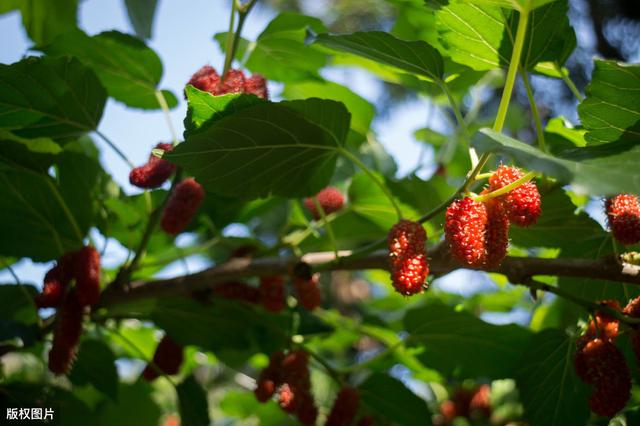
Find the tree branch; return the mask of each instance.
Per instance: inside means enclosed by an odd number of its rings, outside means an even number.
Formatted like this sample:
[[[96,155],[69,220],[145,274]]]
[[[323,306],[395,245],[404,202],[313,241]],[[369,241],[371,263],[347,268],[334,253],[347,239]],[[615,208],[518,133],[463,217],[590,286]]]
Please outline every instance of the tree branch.
[[[213,287],[217,283],[258,276],[281,275],[290,275],[295,265],[302,261],[313,267],[320,267],[324,270],[351,270],[388,269],[387,250],[378,250],[368,255],[343,262],[332,262],[336,255],[332,252],[309,253],[300,258],[293,257],[247,258],[237,258],[197,273],[167,279],[151,281],[135,281],[124,287],[111,286],[106,289],[101,299],[100,306],[104,307],[138,299],[157,297],[173,297],[179,295],[188,295],[193,292]],[[568,258],[549,259],[513,256],[505,258],[500,267],[490,271],[505,275],[513,283],[522,283],[534,276],[542,275],[597,279],[640,285],[640,266],[621,264],[612,256],[593,260]],[[441,276],[462,267],[450,257],[448,247],[442,243],[429,250],[431,275]],[[348,256],[350,251],[340,251],[339,256]]]

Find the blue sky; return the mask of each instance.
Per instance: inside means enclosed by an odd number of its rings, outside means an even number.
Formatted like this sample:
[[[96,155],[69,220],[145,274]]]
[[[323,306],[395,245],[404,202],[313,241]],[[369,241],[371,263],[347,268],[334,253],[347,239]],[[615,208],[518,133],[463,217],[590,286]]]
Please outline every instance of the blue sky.
[[[224,58],[211,36],[227,30],[230,1],[192,0],[185,2],[174,0],[159,1],[152,38],[148,43],[160,56],[164,65],[164,73],[160,87],[172,90],[179,98],[185,84],[196,70],[206,64],[221,68]],[[122,104],[109,99],[99,129],[120,147],[134,164],[145,163],[151,147],[160,141],[170,141],[171,137],[163,114],[159,111],[145,111],[127,108]],[[373,124],[379,139],[396,159],[400,168],[400,175],[414,168],[421,145],[413,139],[413,131],[426,125],[427,100],[421,99],[402,104]],[[88,0],[80,2],[79,26],[90,35],[109,30],[133,33],[121,1]],[[0,15],[0,63],[10,64],[29,54],[30,41],[22,28],[19,11]],[[325,77],[346,85],[369,101],[375,101],[383,87],[374,83],[373,78],[366,73],[347,69],[331,69],[324,72]],[[128,166],[96,136],[101,152],[103,165],[127,192],[138,192],[128,182]],[[252,11],[243,31],[243,37],[254,40],[276,13],[259,4]],[[14,268],[23,281],[39,283],[49,264],[36,264],[24,259]],[[181,103],[171,111],[171,119],[179,134],[183,131],[183,119],[186,113],[186,105],[180,97]],[[124,256],[114,245],[103,260],[109,266],[115,266]],[[172,275],[184,272],[180,265],[164,271],[163,275]],[[14,281],[6,270],[0,273],[0,283]],[[281,88],[280,84],[271,84],[270,91],[276,98]],[[190,271],[203,267],[202,262],[191,261]]]

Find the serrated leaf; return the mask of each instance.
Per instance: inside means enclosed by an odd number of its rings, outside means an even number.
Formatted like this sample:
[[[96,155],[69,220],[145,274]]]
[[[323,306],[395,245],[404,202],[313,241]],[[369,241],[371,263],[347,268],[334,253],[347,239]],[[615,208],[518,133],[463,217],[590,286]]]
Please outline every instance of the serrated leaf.
[[[114,401],[117,401],[118,383],[118,375],[115,364],[115,356],[109,347],[103,342],[99,340],[83,340],[79,349],[77,358],[69,375],[71,382],[77,385],[91,384],[96,389],[108,396]]]
[[[317,99],[281,103],[265,103],[246,108],[213,123],[197,133],[187,137],[185,142],[166,155],[167,159],[181,166],[208,190],[221,195],[247,199],[267,196],[272,194],[288,197],[301,197],[316,193],[328,184],[334,169],[337,156],[344,142],[349,126],[350,115],[342,103]]]
[[[510,377],[519,367],[519,360],[531,337],[530,330],[514,325],[497,326],[487,323],[467,312],[457,312],[447,306],[437,303],[433,303],[423,307],[408,311],[404,319],[404,325],[409,335],[410,345],[418,345],[424,349],[418,357],[427,367],[433,368],[446,375],[455,375],[459,377],[481,377],[501,378]]]
[[[210,423],[208,411],[208,405],[206,393],[199,383],[195,379],[191,374],[176,387],[181,424],[184,426],[208,426]]]
[[[432,80],[440,80],[444,73],[443,59],[437,50],[424,41],[407,41],[401,40],[388,33],[373,31],[371,32],[360,32],[344,35],[338,35],[320,34],[315,37],[315,42],[336,50],[347,52],[388,65],[409,73],[426,77]]]
[[[573,363],[575,348],[575,343],[561,330],[545,330],[533,336],[529,345],[522,351],[523,355],[519,368],[515,377],[524,407],[524,418],[533,426],[581,426],[585,424],[589,416],[587,401],[588,394],[584,385],[580,382],[575,373]]]
[[[71,58],[29,57],[11,65],[0,65],[0,128],[10,130],[19,136],[30,138],[46,136],[56,139],[71,138],[96,129],[102,115],[107,95],[100,82],[92,70],[81,64],[77,59]]]
[[[284,12],[272,20],[267,27],[258,37],[245,66],[253,72],[258,72],[270,80],[282,81],[286,82],[293,81],[320,80],[318,70],[326,64],[326,55],[311,46],[305,45],[306,29],[310,28],[317,32],[323,32],[327,29],[322,22],[315,18],[288,12]]]
[[[537,171],[556,178],[559,182],[572,185],[575,191],[595,195],[615,195],[623,192],[640,193],[640,181],[637,174],[637,166],[640,162],[640,145],[629,141],[621,141],[615,144],[606,144],[568,150],[556,157],[545,153],[531,146],[504,135],[485,128],[480,130],[472,144],[481,152],[502,153],[514,158],[519,164],[531,170]]]
[[[94,36],[90,37],[81,31],[75,31],[63,35],[57,38],[51,43],[39,49],[51,56],[75,56],[95,72],[111,97],[122,102],[131,107],[146,109],[161,109],[155,94],[163,73],[162,63],[157,54],[140,40],[132,36],[115,31],[104,32]],[[177,99],[171,92],[162,91],[169,106],[173,107],[177,105]]]
[[[482,5],[464,2],[462,3],[451,3],[436,11],[438,33],[447,53],[455,62],[466,65],[476,70],[488,70],[507,66],[510,60],[518,21],[516,14],[492,5]],[[575,36],[567,18],[567,1],[563,0],[548,4],[533,11],[530,15],[521,62],[526,69],[534,70],[537,63],[555,61],[562,65],[575,46]]]
[[[205,124],[210,124],[215,121],[251,106],[266,102],[266,101],[254,95],[244,94],[227,94],[219,96],[215,96],[210,93],[200,90],[188,84],[185,89],[188,106],[187,114],[184,121],[185,127],[185,137],[195,134]]]
[[[411,426],[416,425],[416,423],[427,426],[431,424],[431,414],[427,406],[426,402],[417,396],[412,392],[401,382],[396,379],[384,374],[377,373],[369,376],[365,382],[358,387],[362,403],[366,408],[366,412],[371,412],[393,424]]]
[[[586,140],[591,144],[599,144],[621,140],[627,140],[640,143],[640,65],[633,65],[603,60],[596,60],[591,82],[586,89],[586,98],[578,107],[578,112],[583,125],[587,129]]]
[[[153,23],[157,5],[157,0],[124,0],[129,20],[137,35],[143,39],[148,39],[152,37]]]

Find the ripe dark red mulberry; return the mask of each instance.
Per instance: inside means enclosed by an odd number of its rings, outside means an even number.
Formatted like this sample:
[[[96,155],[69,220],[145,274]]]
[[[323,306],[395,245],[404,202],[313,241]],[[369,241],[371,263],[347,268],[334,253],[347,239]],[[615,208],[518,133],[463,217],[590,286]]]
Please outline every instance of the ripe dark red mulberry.
[[[74,270],[75,256],[76,252],[70,252],[59,258],[55,266],[50,269],[45,275],[43,282],[43,287],[42,292],[35,297],[34,301],[39,308],[53,307],[57,307],[63,302],[65,290],[69,283],[73,277]]]
[[[260,302],[260,291],[256,288],[250,286],[245,283],[239,282],[224,282],[216,285],[213,289],[213,293],[214,297],[218,297],[226,299],[241,300],[252,304],[256,304]]]
[[[315,197],[326,215],[339,211],[343,206],[345,199],[342,193],[337,188],[329,186],[320,191]],[[316,207],[313,197],[309,197],[304,200],[304,206],[308,209],[315,220],[319,220],[322,216]]]
[[[129,180],[131,184],[140,188],[151,189],[158,188],[172,175],[176,168],[176,166],[169,161],[159,158],[152,154],[151,154],[147,163],[141,166],[132,169],[129,176]],[[173,145],[169,143],[160,143],[156,145],[156,149],[161,149],[167,152],[171,151],[173,149]]]
[[[167,375],[172,375],[177,374],[183,361],[183,348],[169,337],[168,335],[165,335],[156,348],[153,358],[153,362],[159,369],[163,373]],[[148,381],[152,381],[158,377],[161,373],[151,365],[147,365],[142,374],[144,379]]]
[[[318,275],[313,275],[310,280],[298,277],[294,278],[294,288],[299,302],[306,310],[313,310],[321,305],[321,291],[319,286]]]
[[[609,341],[597,338],[590,341],[582,348],[578,350],[574,362],[577,375],[586,383],[594,386],[594,391],[589,399],[589,406],[595,414],[606,417],[612,417],[618,412],[623,409],[630,397],[631,383],[631,378],[628,366],[623,355],[617,347]]]
[[[72,289],[68,293],[58,313],[56,326],[54,330],[52,347],[49,353],[49,358],[48,362],[49,370],[55,374],[60,375],[68,373],[75,358],[77,347],[82,331],[83,307],[79,301],[76,292]]]
[[[269,364],[261,373],[257,381],[257,386],[254,392],[258,401],[261,402],[265,402],[271,398],[282,381],[282,372],[281,374],[282,363],[285,357],[284,353],[279,351],[271,355]]]
[[[597,337],[610,342],[614,343],[619,331],[619,321],[615,318],[604,312],[600,311],[596,311],[595,316],[594,314],[595,320],[591,320],[584,335],[579,338],[577,342],[579,348],[583,347],[588,342]],[[606,300],[598,302],[602,305],[607,306],[618,311],[622,310],[620,303],[616,300]]]
[[[535,224],[541,213],[541,198],[535,182],[528,181],[504,195],[497,197],[504,205],[508,215],[509,219],[513,224],[524,227]],[[516,167],[510,167],[502,165],[489,177],[489,187],[490,191],[495,191],[523,177],[524,173]]]
[[[187,178],[177,184],[165,206],[161,220],[161,226],[164,231],[171,235],[176,235],[182,231],[190,222],[200,206],[203,200],[205,193],[201,185],[196,182],[193,178]]]
[[[483,384],[477,388],[469,404],[469,409],[470,417],[483,417],[490,418],[492,410],[491,409],[490,397],[491,389],[489,385]]]
[[[260,295],[263,306],[268,310],[272,312],[279,312],[286,306],[284,280],[278,276],[271,276],[269,277],[261,277],[260,284]]]
[[[392,283],[396,291],[404,295],[412,295],[422,291],[429,272],[429,268],[425,246],[427,237],[425,230],[420,223],[407,220],[401,220],[392,227],[388,234],[389,264],[391,275]]]
[[[607,217],[609,225],[614,237],[622,244],[629,245],[640,242],[640,201],[637,196],[630,194],[621,194],[607,200],[605,204]]]
[[[314,424],[317,411],[311,392],[311,385],[308,367],[309,356],[304,350],[293,350],[286,355],[282,362],[282,378],[283,384],[279,391],[279,402],[284,411],[295,413],[299,421],[306,425],[310,425]]]
[[[331,411],[327,419],[326,426],[348,426],[352,424],[354,420],[358,410],[360,402],[360,397],[357,389],[349,387],[343,387],[337,395]]]
[[[249,93],[267,99],[268,93],[265,79],[257,73],[247,79],[241,70],[230,69],[225,77],[223,81],[213,67],[207,65],[198,70],[191,78],[188,84],[192,85],[200,90],[208,92],[214,95],[221,95],[231,93]]]
[[[76,286],[78,299],[83,306],[88,306],[93,305],[98,302],[100,294],[100,255],[94,247],[90,246],[85,246],[75,254],[75,271],[74,275],[76,280]]]
[[[464,265],[474,268],[481,268],[485,263],[487,258],[486,253],[486,245],[485,234],[488,221],[488,214],[486,206],[484,203],[476,201],[469,197],[466,197],[460,200],[456,200],[447,208],[445,216],[445,235],[451,250],[452,256]]]

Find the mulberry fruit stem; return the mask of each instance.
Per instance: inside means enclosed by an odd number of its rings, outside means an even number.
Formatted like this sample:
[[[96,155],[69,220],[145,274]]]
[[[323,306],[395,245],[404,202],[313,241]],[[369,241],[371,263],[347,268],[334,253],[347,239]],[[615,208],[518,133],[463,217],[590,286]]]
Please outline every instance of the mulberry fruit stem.
[[[479,196],[473,197],[474,201],[483,202],[488,200],[508,193],[525,183],[532,179],[536,177],[537,173],[533,171],[526,174],[520,178],[509,184],[494,191]]]
[[[527,71],[520,65],[520,72],[526,91],[526,92],[531,109],[534,121],[536,128],[538,143],[540,150],[544,152],[547,152],[546,144],[544,135],[544,131],[541,120],[538,108],[537,107],[528,75]]]
[[[570,77],[568,71],[563,69],[559,63],[556,60],[553,64],[554,68],[561,76],[561,77],[569,89],[579,102],[581,102],[584,100],[584,96],[580,92]]]
[[[359,167],[364,173],[368,175],[371,180],[380,188],[387,197],[394,208],[396,212],[398,221],[402,219],[402,214],[401,210],[394,197],[386,186],[360,159],[345,148],[339,147],[338,151],[341,155],[349,160]]]
[[[244,4],[243,4],[238,0],[232,0],[232,8],[229,23],[229,29],[227,33],[227,37],[225,61],[222,75],[221,76],[221,81],[224,81],[227,73],[231,67],[239,42],[243,26],[248,15],[252,8],[255,4],[257,0],[251,0]],[[234,34],[233,30],[236,11],[238,14],[238,23]]]
[[[318,354],[306,346],[301,344],[297,346],[306,352],[319,364],[325,369],[329,376],[335,380],[341,387],[344,381],[341,373],[330,365]]]
[[[322,223],[326,230],[336,259],[336,261],[339,257],[337,242],[332,227],[330,223],[327,219],[327,216],[323,208],[318,200],[317,196],[314,196],[313,199],[314,204],[320,216]]]
[[[170,132],[172,139],[174,147],[179,143],[177,134],[172,122],[168,105],[165,97],[162,91],[156,89],[155,96],[162,110]]]

